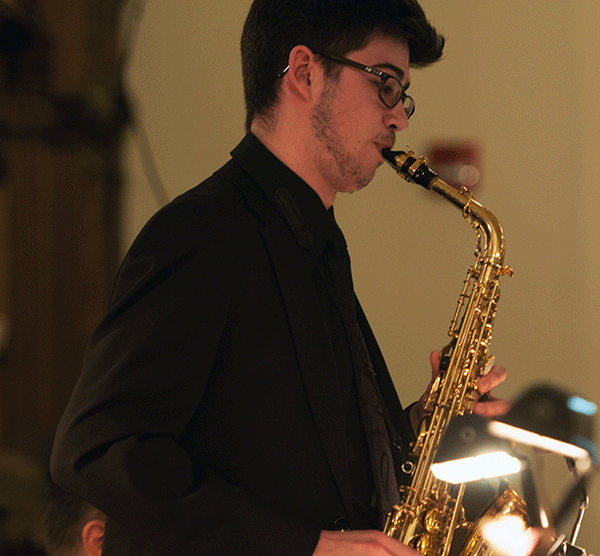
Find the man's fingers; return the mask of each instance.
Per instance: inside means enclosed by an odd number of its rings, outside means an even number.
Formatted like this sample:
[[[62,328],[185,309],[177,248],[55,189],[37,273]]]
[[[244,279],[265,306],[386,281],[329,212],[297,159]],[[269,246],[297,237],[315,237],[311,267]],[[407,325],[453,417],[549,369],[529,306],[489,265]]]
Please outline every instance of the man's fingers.
[[[502,399],[496,399],[492,398],[488,401],[476,403],[473,409],[474,413],[482,416],[491,418],[500,416],[506,414],[510,409],[512,405],[510,401]]]
[[[439,374],[440,360],[440,352],[438,351],[433,351],[430,355],[430,361],[432,372],[432,378],[434,378]]]
[[[487,375],[480,377],[477,382],[477,386],[478,390],[482,393],[488,392],[501,383],[505,380],[507,376],[507,372],[505,368],[500,366],[494,365]]]

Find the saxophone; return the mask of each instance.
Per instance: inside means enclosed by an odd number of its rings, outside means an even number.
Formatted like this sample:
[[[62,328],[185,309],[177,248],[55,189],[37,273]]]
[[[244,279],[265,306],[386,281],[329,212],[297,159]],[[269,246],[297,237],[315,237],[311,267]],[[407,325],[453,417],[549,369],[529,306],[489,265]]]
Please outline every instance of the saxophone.
[[[491,553],[480,533],[481,521],[499,513],[515,513],[525,516],[525,503],[509,485],[499,493],[484,516],[475,523],[469,523],[465,518],[462,503],[465,488],[464,484],[457,487],[436,479],[430,471],[439,443],[448,423],[453,416],[471,412],[478,398],[477,379],[491,368],[493,360],[488,353],[499,295],[499,278],[504,275],[512,276],[512,268],[503,265],[505,247],[503,230],[496,217],[474,199],[466,188],[458,190],[444,182],[427,165],[425,157],[416,158],[411,150],[407,152],[384,150],[383,155],[400,176],[437,193],[460,209],[464,217],[477,233],[476,261],[469,269],[449,331],[450,341],[441,351],[440,372],[433,384],[425,406],[428,417],[423,421],[416,441],[412,447],[414,467],[410,486],[400,487],[401,503],[393,508],[387,518],[384,533],[415,549],[425,556],[446,556],[457,549],[452,543],[456,530],[462,529],[467,531],[457,551],[462,556],[487,555]]]

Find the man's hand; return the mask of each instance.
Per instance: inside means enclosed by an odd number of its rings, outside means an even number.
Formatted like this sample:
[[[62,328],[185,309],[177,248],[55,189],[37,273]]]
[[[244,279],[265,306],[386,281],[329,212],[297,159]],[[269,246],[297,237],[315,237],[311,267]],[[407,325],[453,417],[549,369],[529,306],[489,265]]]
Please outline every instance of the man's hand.
[[[326,531],[322,531],[313,556],[415,556],[419,556],[419,553],[403,544],[379,531],[372,530],[370,531],[346,531],[342,532]]]
[[[511,407],[511,402],[504,399],[499,399],[489,395],[490,391],[506,379],[507,373],[506,369],[500,366],[494,365],[487,374],[480,377],[477,382],[477,388],[484,399],[480,399],[475,405],[473,409],[474,413],[490,418],[497,417],[503,415],[509,411]]]
[[[477,388],[481,396],[485,395],[484,399],[476,403],[473,409],[474,413],[490,418],[496,417],[505,414],[511,408],[511,403],[507,400],[495,398],[488,393],[495,387],[506,379],[507,374],[506,369],[500,366],[493,365],[488,373],[479,378],[477,384]],[[439,373],[440,357],[440,351],[435,351],[430,354],[430,361],[432,372],[432,378],[424,394],[415,405],[411,408],[410,417],[413,428],[418,434],[419,424],[426,414],[425,405],[435,379]]]

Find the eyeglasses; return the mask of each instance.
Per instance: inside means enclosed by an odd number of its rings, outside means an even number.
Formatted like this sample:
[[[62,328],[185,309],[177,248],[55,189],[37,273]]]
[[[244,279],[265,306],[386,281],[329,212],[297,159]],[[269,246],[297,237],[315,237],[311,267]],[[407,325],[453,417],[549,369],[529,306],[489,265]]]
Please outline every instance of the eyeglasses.
[[[322,57],[338,63],[356,68],[376,76],[381,79],[378,90],[379,97],[383,104],[389,108],[394,108],[401,100],[407,119],[413,115],[415,110],[415,101],[411,96],[407,95],[404,88],[398,79],[392,75],[377,69],[354,61],[346,58],[320,53],[315,51],[314,53]],[[288,67],[278,75],[282,77],[288,69]]]
[[[315,52],[315,54],[341,64],[356,68],[376,76],[381,80],[379,85],[378,92],[380,100],[389,108],[393,108],[400,102],[402,102],[407,119],[413,115],[415,110],[415,104],[414,100],[411,96],[407,95],[404,88],[398,79],[392,75],[377,69],[346,58]]]
[[[376,76],[381,79],[378,90],[379,97],[383,104],[389,108],[394,108],[401,100],[408,120],[414,113],[415,109],[415,101],[411,96],[407,95],[404,88],[398,79],[392,75],[377,69],[346,58],[312,51],[316,54],[322,57],[338,63],[356,68]],[[278,73],[278,77],[282,78],[289,69],[288,65],[284,70]]]

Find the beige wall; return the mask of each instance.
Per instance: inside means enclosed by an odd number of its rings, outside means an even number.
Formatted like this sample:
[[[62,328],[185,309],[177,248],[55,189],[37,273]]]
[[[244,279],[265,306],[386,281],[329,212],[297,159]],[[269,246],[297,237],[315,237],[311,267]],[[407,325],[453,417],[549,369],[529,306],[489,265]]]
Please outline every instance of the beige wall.
[[[515,269],[514,278],[504,278],[492,350],[511,375],[497,393],[511,399],[535,382],[546,381],[574,390],[600,405],[600,375],[597,370],[600,322],[600,298],[598,292],[600,225],[597,215],[600,204],[600,109],[597,96],[600,89],[600,6],[596,0],[510,0],[503,2],[475,0],[421,0],[426,12],[448,39],[445,59],[433,68],[413,72],[411,90],[418,109],[409,129],[396,143],[399,149],[408,143],[419,154],[434,140],[473,140],[482,149],[483,181],[476,197],[497,215],[505,230],[507,246],[506,262]],[[404,183],[386,166],[364,192],[338,199],[337,214],[351,248],[357,290],[376,333],[405,404],[420,394],[428,381],[428,352],[445,344],[447,330],[475,243],[474,234],[455,209],[414,186]],[[159,174],[170,198],[196,184],[227,159],[230,150],[242,136],[244,119],[238,41],[249,0],[225,3],[221,0],[150,0],[142,18],[130,72],[130,86],[150,142]],[[125,163],[127,178],[123,207],[123,247],[129,244],[145,220],[158,208],[144,174],[137,145],[131,141]],[[600,477],[591,493],[591,503],[578,544],[600,556],[597,526],[600,521]]]

